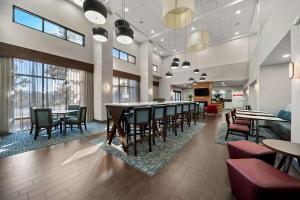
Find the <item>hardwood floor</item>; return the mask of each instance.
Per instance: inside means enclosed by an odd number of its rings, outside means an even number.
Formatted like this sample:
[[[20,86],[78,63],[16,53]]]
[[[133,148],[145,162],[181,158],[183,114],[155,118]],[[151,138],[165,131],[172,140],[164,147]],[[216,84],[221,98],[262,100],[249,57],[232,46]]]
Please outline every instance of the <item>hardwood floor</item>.
[[[99,134],[53,146],[47,149],[37,150],[28,152],[2,159],[0,159],[0,200],[19,199],[25,200],[30,199],[78,199],[82,200],[87,199],[120,199],[124,200],[129,199],[133,200],[150,199],[160,200],[161,199],[178,199],[187,200],[191,199],[204,200],[225,200],[234,199],[230,191],[225,160],[228,158],[226,146],[217,144],[214,141],[219,127],[223,120],[222,117],[210,117],[206,120],[200,120],[206,123],[205,127],[180,151],[174,156],[167,166],[161,169],[155,176],[151,177],[129,166],[119,159],[109,155],[104,151],[100,149],[98,145],[93,145],[88,141],[102,134]]]

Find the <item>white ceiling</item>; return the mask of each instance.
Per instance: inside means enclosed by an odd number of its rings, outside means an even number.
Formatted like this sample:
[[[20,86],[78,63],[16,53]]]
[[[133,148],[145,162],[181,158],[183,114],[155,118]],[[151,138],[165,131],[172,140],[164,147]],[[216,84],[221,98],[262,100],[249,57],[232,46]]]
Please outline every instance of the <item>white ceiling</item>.
[[[195,9],[194,20],[187,28],[187,35],[192,32],[191,28],[194,27],[194,31],[201,30],[205,30],[210,32],[210,44],[216,44],[225,40],[246,35],[248,35],[257,0],[195,0]],[[175,30],[176,29],[168,29],[162,25],[162,14],[163,0],[125,0],[125,6],[129,11],[125,13],[126,20],[130,22],[135,32],[135,41],[140,42],[148,40],[152,41],[157,52],[162,54],[164,56],[184,51],[185,45],[184,28]],[[122,0],[100,0],[113,12],[116,19],[122,16]],[[242,12],[237,15],[236,12],[238,9]],[[234,32],[239,32],[237,37]],[[155,33],[150,33],[152,29]],[[175,32],[176,34],[176,43],[175,40]],[[162,37],[165,41],[161,41]]]

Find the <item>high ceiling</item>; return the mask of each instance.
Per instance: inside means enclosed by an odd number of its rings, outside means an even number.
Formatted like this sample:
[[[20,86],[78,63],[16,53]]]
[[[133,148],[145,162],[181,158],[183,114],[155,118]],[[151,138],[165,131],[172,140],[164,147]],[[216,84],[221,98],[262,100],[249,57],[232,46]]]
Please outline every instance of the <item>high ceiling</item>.
[[[202,30],[207,30],[210,34],[210,44],[214,44],[247,35],[249,31],[257,1],[255,0],[195,0],[195,7],[194,21],[187,28],[187,35],[193,31]],[[135,32],[135,41],[140,42],[148,40],[152,41],[154,44],[154,51],[164,56],[184,51],[185,47],[184,28],[175,30],[176,29],[168,29],[162,25],[162,14],[163,0],[127,0],[125,3],[128,10],[125,14],[126,20],[130,22]],[[122,16],[122,0],[101,0],[112,12],[116,19]],[[239,14],[235,13],[240,10]]]

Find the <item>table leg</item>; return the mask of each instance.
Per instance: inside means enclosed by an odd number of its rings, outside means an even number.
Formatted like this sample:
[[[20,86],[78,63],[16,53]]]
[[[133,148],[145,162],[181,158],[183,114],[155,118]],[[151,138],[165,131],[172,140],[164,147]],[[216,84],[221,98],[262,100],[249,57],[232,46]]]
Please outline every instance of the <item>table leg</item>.
[[[284,154],[280,161],[277,167],[277,169],[279,169],[280,170],[285,162],[286,161],[286,157]]]
[[[288,173],[292,162],[292,157],[291,156],[287,156],[285,164],[283,170],[283,172]]]
[[[65,113],[63,116],[63,127],[64,131],[63,129],[64,135],[66,135],[66,122]]]
[[[300,158],[297,158],[299,168],[300,170]]]
[[[256,120],[256,143],[259,143],[259,120]]]

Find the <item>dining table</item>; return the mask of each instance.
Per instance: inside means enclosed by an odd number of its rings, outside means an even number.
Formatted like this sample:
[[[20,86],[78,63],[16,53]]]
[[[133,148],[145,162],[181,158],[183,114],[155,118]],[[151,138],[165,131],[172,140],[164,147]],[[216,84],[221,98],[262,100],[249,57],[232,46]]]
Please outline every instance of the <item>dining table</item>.
[[[277,117],[271,116],[264,116],[254,115],[238,114],[237,112],[236,116],[239,118],[243,118],[247,119],[254,120],[256,125],[256,143],[259,143],[259,121],[274,121],[283,122],[287,122],[287,121]]]
[[[110,146],[115,135],[116,135],[117,130],[119,134],[119,139],[121,144],[124,151],[124,152],[128,152],[128,146],[126,136],[126,134],[121,124],[123,118],[125,113],[130,111],[131,110],[136,107],[152,106],[159,105],[168,105],[177,104],[192,103],[189,101],[168,101],[160,102],[156,101],[153,101],[149,102],[140,102],[120,103],[109,103],[105,104],[106,108],[110,110],[113,125],[112,126],[111,131],[107,131],[107,141]]]
[[[273,114],[265,112],[246,112],[236,111],[236,114],[247,115],[261,116],[274,117],[275,117]]]
[[[66,119],[66,115],[69,114],[74,113],[79,111],[77,110],[52,110],[52,114],[58,116],[62,117],[63,119],[63,132],[65,136],[66,134],[66,125],[65,121]]]
[[[269,113],[265,111],[249,110],[241,109],[240,109],[236,109],[237,112],[242,112],[255,113]]]

